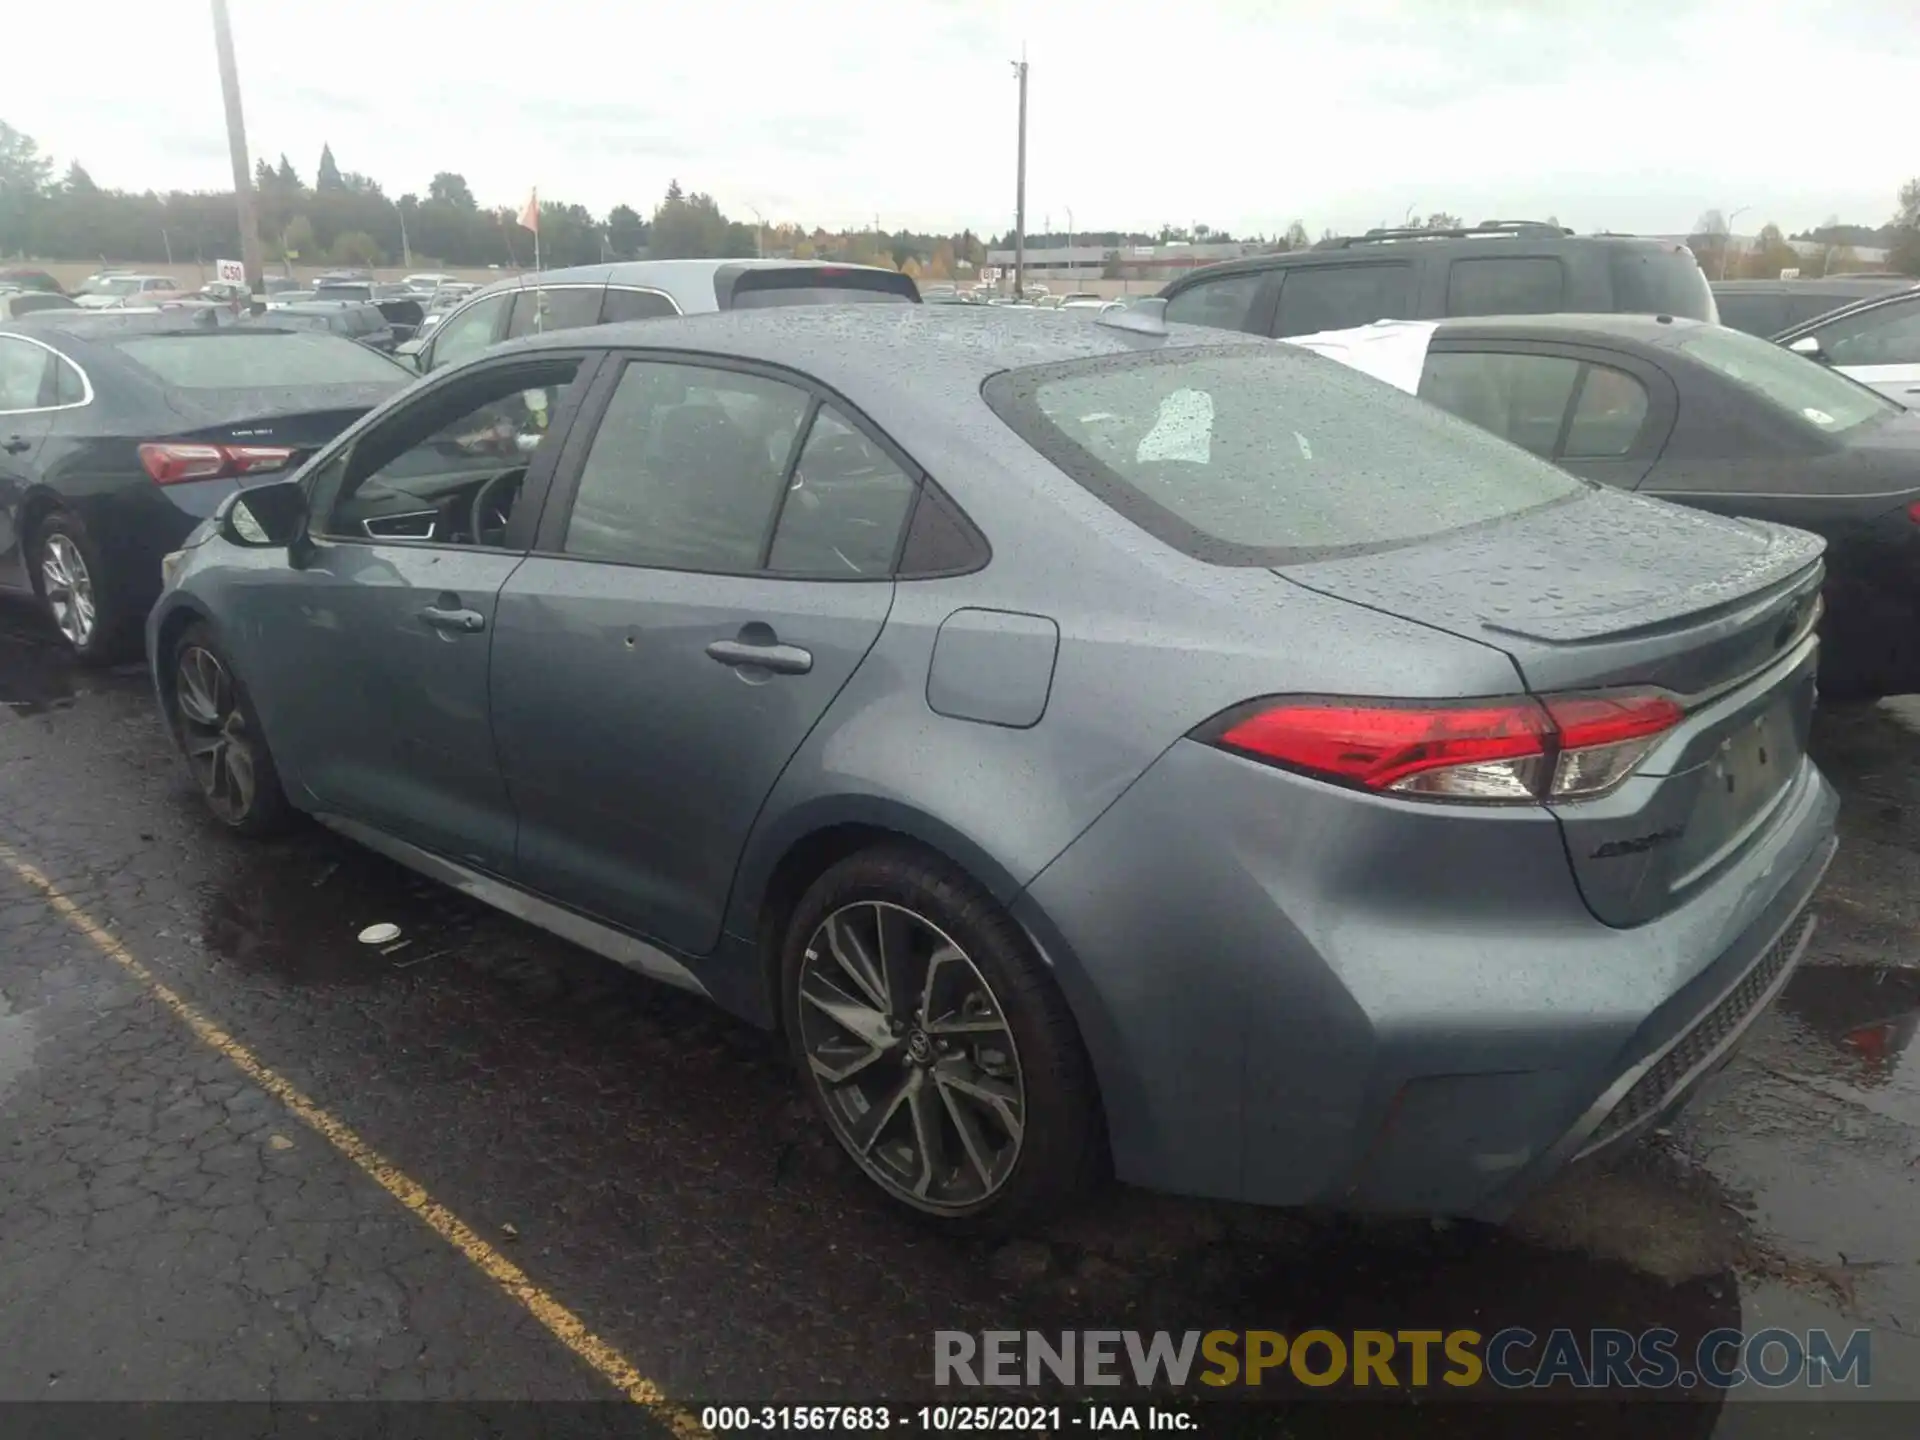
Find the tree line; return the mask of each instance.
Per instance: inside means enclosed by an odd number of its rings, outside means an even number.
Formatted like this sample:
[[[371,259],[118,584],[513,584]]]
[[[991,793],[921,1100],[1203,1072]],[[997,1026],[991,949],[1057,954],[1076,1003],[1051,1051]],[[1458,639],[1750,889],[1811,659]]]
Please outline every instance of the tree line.
[[[433,175],[424,192],[389,197],[376,179],[340,167],[329,146],[323,146],[309,185],[284,154],[255,163],[256,210],[263,251],[270,262],[527,267],[534,259],[534,235],[518,222],[517,207],[483,207],[461,174],[446,170]],[[643,257],[776,255],[888,266],[931,281],[967,279],[985,262],[988,248],[1012,249],[1011,232],[985,240],[970,231],[942,235],[907,231],[840,231],[731,219],[707,193],[684,191],[676,179],[648,213],[623,202],[599,217],[581,205],[542,199],[539,209],[539,260],[550,267]],[[205,264],[240,253],[235,208],[231,192],[137,192],[100,188],[77,159],[60,173],[31,137],[0,121],[0,254],[124,263]],[[1887,267],[1920,276],[1920,178],[1903,185],[1896,214],[1882,227],[1843,225],[1836,219],[1799,237],[1827,242],[1819,257],[1800,257],[1776,225],[1765,225],[1752,248],[1734,247],[1719,211],[1702,214],[1688,240],[1710,274],[1770,276],[1797,265],[1803,275],[1860,267],[1852,249],[1871,244],[1891,251]],[[1304,248],[1311,243],[1306,226],[1297,219],[1282,234],[1242,237],[1202,224],[1145,231],[1048,232],[1025,236],[1025,251],[1038,264],[1051,248],[1089,244],[1108,250],[1110,273],[1130,245],[1244,243],[1272,251]],[[1459,227],[1458,216],[1438,212],[1382,224],[1439,230]]]
[[[390,198],[376,179],[340,167],[329,146],[323,146],[310,185],[285,155],[255,161],[253,184],[260,240],[268,263],[391,264],[526,267],[535,258],[534,234],[519,223],[519,207],[482,207],[462,174],[446,170],[433,175],[423,195],[411,192]],[[137,192],[100,188],[77,159],[61,173],[31,138],[0,121],[0,256],[198,265],[239,254],[236,212],[232,192]],[[644,257],[747,257],[762,253],[890,266],[933,279],[956,278],[984,263],[986,245],[969,230],[949,235],[871,231],[836,232],[786,223],[765,225],[729,218],[709,194],[684,190],[676,179],[645,217],[633,204],[618,204],[601,217],[578,204],[542,198],[539,208],[539,257],[549,267]]]

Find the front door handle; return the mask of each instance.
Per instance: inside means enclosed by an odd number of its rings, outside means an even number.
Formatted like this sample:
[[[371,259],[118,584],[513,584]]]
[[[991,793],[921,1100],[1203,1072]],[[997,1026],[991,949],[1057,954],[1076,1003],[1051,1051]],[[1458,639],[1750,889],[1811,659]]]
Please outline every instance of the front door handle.
[[[8,454],[17,455],[23,453],[31,447],[31,442],[22,436],[12,434],[4,442],[0,442],[0,450],[4,450]]]
[[[733,667],[757,667],[780,674],[808,674],[812,668],[813,658],[810,652],[799,647],[777,643],[758,644],[735,640],[716,640],[706,647],[707,656],[721,663]]]
[[[435,606],[426,606],[420,613],[420,617],[430,627],[449,633],[476,633],[485,630],[486,619],[481,613],[467,609],[448,609]]]

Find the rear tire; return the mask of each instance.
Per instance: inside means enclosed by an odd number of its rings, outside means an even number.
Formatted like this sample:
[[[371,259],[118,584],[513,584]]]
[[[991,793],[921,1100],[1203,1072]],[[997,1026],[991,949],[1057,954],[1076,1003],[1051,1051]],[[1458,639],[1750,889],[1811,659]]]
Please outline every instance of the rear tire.
[[[32,582],[55,629],[78,660],[87,666],[107,666],[132,657],[137,647],[137,617],[124,614],[109,579],[98,548],[82,522],[70,513],[56,510],[33,529],[30,557]]]
[[[193,623],[180,635],[173,647],[168,695],[174,734],[210,812],[226,828],[244,835],[262,837],[283,832],[295,819],[249,695],[206,624]]]
[[[1028,1226],[1070,1206],[1099,1174],[1105,1150],[1097,1088],[1071,1012],[1016,921],[967,877],[937,858],[904,846],[886,846],[855,854],[832,867],[807,890],[788,925],[782,952],[782,1016],[802,1082],[834,1135],[858,1167],[898,1204],[946,1233],[993,1234]]]

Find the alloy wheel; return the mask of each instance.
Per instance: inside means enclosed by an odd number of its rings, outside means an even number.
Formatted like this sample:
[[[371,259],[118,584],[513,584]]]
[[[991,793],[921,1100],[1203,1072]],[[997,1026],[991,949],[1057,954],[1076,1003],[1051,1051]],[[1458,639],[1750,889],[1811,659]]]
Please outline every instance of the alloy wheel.
[[[959,945],[925,917],[888,902],[862,901],[835,910],[818,926],[805,949],[798,987],[800,1040],[809,1068],[840,1141],[874,1180],[911,1205],[938,1213],[979,1208],[1006,1183],[1020,1154],[1026,1114],[1025,1087],[1013,1036],[992,986]]]
[[[179,653],[175,686],[176,702],[182,724],[184,746],[190,767],[214,811],[228,822],[239,822],[251,809],[257,786],[255,759],[251,738],[233,681],[219,658],[204,648],[189,645]]]
[[[47,537],[42,558],[43,590],[57,628],[75,648],[84,648],[94,633],[97,615],[94,582],[78,546],[65,534],[57,532]]]

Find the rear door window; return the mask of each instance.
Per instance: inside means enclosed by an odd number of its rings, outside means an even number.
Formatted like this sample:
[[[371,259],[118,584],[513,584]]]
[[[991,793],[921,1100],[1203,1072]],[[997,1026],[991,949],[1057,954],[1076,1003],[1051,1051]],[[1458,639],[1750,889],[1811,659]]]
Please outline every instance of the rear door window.
[[[1564,357],[1493,352],[1430,352],[1420,383],[1419,396],[1450,413],[1544,458],[1554,454],[1579,375],[1581,363]]]
[[[811,396],[795,386],[750,373],[641,360],[627,364],[594,435],[580,477],[563,544],[565,553],[581,558],[668,569],[737,574],[758,571],[780,503],[793,441],[811,405]]]
[[[872,578],[890,574],[902,526],[912,505],[917,483],[874,440],[825,405],[816,414],[785,495],[767,566],[773,573],[835,579]]]
[[[524,288],[516,294],[505,337],[511,339],[531,334],[591,327],[598,321],[604,291],[599,286],[571,286],[559,288]]]
[[[1565,274],[1561,262],[1551,257],[1497,256],[1454,260],[1449,270],[1446,313],[1450,316],[1534,314],[1558,312],[1564,304]]]
[[[1215,564],[1276,565],[1391,547],[1497,520],[1585,492],[1587,484],[1370,377],[1289,347],[1242,345],[1179,348],[1003,372],[984,386],[984,399],[1012,429],[1076,481],[1143,529],[1186,553]]]
[[[1647,421],[1651,398],[1640,380],[1624,371],[1609,366],[1587,364],[1560,456],[1565,459],[1603,459],[1624,457],[1632,451]]]
[[[43,389],[49,377],[52,352],[28,341],[8,336],[0,336],[0,413],[25,411],[40,408],[48,402],[43,397]]]
[[[1239,331],[1255,329],[1254,307],[1268,276],[1263,272],[1251,272],[1226,276],[1192,285],[1169,299],[1165,312],[1165,320]]]
[[[1280,337],[1351,328],[1383,319],[1403,319],[1412,317],[1412,266],[1403,262],[1377,262],[1351,265],[1308,265],[1285,269],[1273,334]]]

